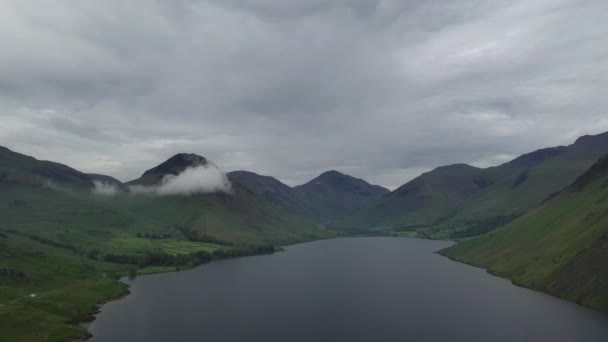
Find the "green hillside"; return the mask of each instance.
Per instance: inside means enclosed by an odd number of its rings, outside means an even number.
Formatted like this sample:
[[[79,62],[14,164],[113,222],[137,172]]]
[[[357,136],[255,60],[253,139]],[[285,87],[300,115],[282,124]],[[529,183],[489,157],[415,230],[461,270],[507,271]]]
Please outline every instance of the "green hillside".
[[[486,268],[491,273],[512,279],[514,283],[535,289],[542,290],[557,296],[575,301],[586,306],[602,310],[608,311],[608,273],[605,268],[608,263],[608,157],[604,157],[572,184],[558,194],[514,221],[489,233],[466,240],[440,253],[459,261]]]
[[[542,149],[521,156],[505,164],[485,169],[479,169],[464,165],[441,167],[422,175],[399,188],[392,193],[342,224],[345,228],[352,227],[375,231],[399,232],[404,231],[416,231],[419,236],[434,238],[459,238],[481,234],[501,226],[513,220],[554,193],[571,183],[594,163],[599,158],[608,152],[608,132],[598,135],[581,137],[572,145]]]
[[[398,232],[409,231],[429,227],[444,218],[452,215],[461,206],[463,202],[470,198],[487,185],[482,177],[482,170],[465,164],[458,164],[438,168],[422,175],[402,186],[352,217],[339,224],[346,229],[351,229],[359,227],[373,227],[377,229],[385,229]]]

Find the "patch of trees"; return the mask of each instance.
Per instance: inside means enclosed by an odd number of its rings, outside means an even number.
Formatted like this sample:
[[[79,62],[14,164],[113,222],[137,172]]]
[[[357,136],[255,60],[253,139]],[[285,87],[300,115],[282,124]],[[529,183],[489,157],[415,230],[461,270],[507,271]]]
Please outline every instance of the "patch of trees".
[[[427,228],[429,226],[422,224],[409,224],[411,225],[405,224],[401,224],[403,225],[397,225],[393,227],[393,230],[397,232],[415,231],[419,229]]]
[[[171,238],[172,236],[172,234],[168,233],[157,234],[143,233],[138,233],[135,235],[139,238],[159,239],[164,239]]]
[[[213,252],[214,259],[225,259],[251,255],[270,254],[274,253],[275,249],[274,245],[266,244],[260,245],[253,245],[227,249],[219,249]]]
[[[498,216],[486,219],[466,222],[467,225],[469,225],[467,229],[455,231],[452,235],[455,238],[461,238],[473,236],[482,234],[491,231],[512,221],[520,215],[509,215],[507,216]]]
[[[10,202],[9,201],[8,206],[11,208],[15,208],[24,207],[28,205],[28,204],[26,201],[22,200],[14,200]]]
[[[26,282],[28,281],[28,277],[24,272],[11,268],[0,268],[0,277],[4,278],[11,281],[20,282]]]
[[[113,263],[138,265],[139,267],[156,266],[196,266],[211,261],[212,257],[211,253],[204,251],[198,251],[194,253],[174,255],[157,251],[149,251],[142,255],[112,254],[105,254],[102,259],[104,261]]]

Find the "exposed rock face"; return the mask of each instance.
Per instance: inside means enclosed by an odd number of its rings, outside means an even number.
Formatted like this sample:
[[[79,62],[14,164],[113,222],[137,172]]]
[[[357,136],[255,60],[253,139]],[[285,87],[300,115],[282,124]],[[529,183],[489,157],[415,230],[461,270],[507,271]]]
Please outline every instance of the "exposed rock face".
[[[182,172],[188,167],[207,166],[210,164],[207,159],[199,155],[193,154],[180,153],[175,155],[167,160],[161,164],[153,168],[148,170],[144,173],[142,177],[152,175],[177,175]]]

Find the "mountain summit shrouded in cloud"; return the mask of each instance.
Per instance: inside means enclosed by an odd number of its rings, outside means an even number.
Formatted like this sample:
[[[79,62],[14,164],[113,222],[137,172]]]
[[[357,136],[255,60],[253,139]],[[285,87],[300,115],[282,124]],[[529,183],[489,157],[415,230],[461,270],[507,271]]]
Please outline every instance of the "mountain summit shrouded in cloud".
[[[438,166],[462,162],[478,167],[494,166],[539,147],[564,145],[584,134],[594,134],[608,130],[604,91],[608,83],[608,47],[607,0],[457,0],[399,1],[373,0],[247,1],[243,0],[105,1],[54,2],[48,6],[32,0],[4,0],[0,17],[0,42],[4,43],[0,61],[0,135],[3,145],[28,154],[67,164],[84,171],[115,175],[121,181],[135,178],[143,167],[166,155],[186,150],[201,150],[228,170],[248,170],[271,175],[291,186],[298,185],[330,168],[391,188]]]
[[[170,158],[161,164],[145,172],[141,177],[126,184],[126,187],[99,180],[94,181],[95,187],[93,191],[98,194],[105,195],[115,195],[122,189],[132,193],[144,193],[160,195],[191,195],[201,193],[216,193],[220,192],[231,193],[232,187],[225,173],[217,166],[203,157],[195,154],[188,154],[180,153]]]

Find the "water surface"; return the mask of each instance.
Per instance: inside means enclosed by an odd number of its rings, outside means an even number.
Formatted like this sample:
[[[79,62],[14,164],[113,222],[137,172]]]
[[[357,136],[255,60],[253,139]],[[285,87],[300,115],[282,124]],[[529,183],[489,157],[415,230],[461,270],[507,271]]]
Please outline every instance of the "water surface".
[[[475,341],[608,342],[608,316],[541,293],[514,286],[507,280],[488,275],[484,270],[451,261],[432,252],[448,246],[448,242],[385,237],[331,239],[287,247],[284,253],[214,262],[190,271],[143,276],[130,281],[132,294],[124,299],[106,304],[90,328],[95,341],[369,341],[471,342]]]

